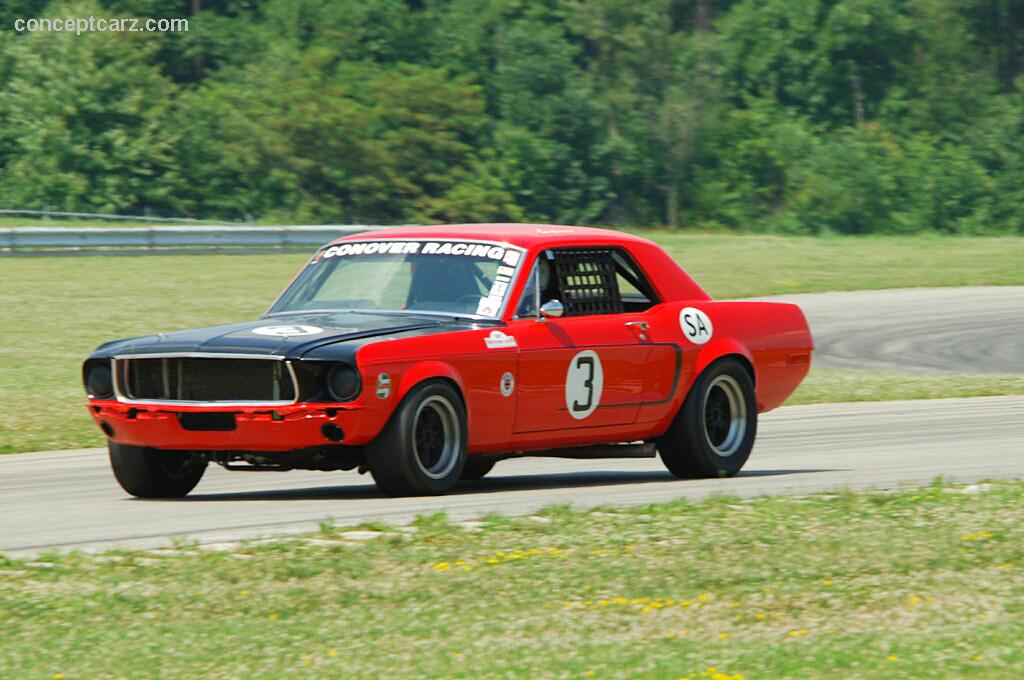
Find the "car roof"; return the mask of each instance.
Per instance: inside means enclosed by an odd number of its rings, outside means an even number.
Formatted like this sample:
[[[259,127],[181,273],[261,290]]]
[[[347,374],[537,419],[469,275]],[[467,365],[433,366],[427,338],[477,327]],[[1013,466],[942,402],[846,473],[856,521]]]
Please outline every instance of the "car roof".
[[[358,240],[392,238],[473,239],[503,242],[529,249],[538,246],[558,246],[620,243],[652,243],[646,239],[616,230],[564,225],[507,223],[481,223],[420,226],[412,226],[378,229],[337,239],[334,243],[352,240]]]

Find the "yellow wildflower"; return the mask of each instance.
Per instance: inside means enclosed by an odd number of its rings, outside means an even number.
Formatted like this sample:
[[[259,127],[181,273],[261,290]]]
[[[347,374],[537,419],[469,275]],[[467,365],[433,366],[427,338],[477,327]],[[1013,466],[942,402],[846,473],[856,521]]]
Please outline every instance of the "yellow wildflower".
[[[827,586],[833,585],[833,581],[831,579],[825,578],[821,580],[821,584]]]
[[[887,655],[886,660],[891,662],[894,661],[898,660],[899,657],[896,655]]]
[[[726,632],[723,632],[719,634],[719,639],[725,641],[723,640],[727,640],[730,636],[730,634]]]

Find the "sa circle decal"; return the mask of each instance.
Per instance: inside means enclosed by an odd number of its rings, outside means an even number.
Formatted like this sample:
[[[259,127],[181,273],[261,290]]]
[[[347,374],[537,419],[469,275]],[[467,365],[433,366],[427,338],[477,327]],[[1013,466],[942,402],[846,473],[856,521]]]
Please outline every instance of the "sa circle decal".
[[[288,337],[297,336],[314,335],[322,333],[323,329],[319,327],[308,325],[277,325],[273,326],[265,326],[252,329],[253,334],[278,337]]]
[[[707,314],[697,308],[687,307],[680,310],[679,321],[683,333],[690,342],[700,345],[704,344],[712,338],[713,330],[713,326],[711,321]]]
[[[603,371],[600,359],[597,353],[592,350],[585,350],[576,354],[570,362],[566,376],[565,385],[565,395],[566,407],[569,413],[574,419],[581,420],[592,414],[599,404],[603,388]]]

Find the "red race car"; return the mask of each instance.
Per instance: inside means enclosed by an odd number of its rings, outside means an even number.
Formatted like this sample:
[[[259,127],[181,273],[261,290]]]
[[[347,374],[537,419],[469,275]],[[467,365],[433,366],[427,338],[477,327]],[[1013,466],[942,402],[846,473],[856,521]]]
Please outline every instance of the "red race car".
[[[499,224],[399,228],[342,238],[320,249],[263,317],[256,321],[121,340],[100,346],[82,366],[90,413],[109,440],[110,460],[117,480],[128,493],[141,497],[183,497],[198,483],[210,461],[231,469],[368,470],[382,491],[393,495],[443,493],[462,479],[480,479],[501,459],[526,455],[583,458],[660,456],[669,471],[681,478],[731,476],[741,470],[754,444],[758,413],[778,407],[794,390],[809,370],[813,342],[801,309],[791,304],[715,301],[657,244],[635,236],[594,228]]]

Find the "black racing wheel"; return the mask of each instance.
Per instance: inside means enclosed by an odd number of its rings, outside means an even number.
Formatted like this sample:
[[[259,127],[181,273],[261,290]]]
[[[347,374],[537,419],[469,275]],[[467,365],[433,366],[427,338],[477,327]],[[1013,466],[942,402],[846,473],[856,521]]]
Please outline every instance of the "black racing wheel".
[[[108,445],[110,462],[115,477],[122,489],[131,495],[142,498],[176,498],[185,496],[198,484],[207,467],[207,461],[192,453],[175,451],[164,451],[156,449],[124,445],[109,440]]]
[[[389,495],[420,495],[439,494],[448,490],[459,480],[466,462],[467,434],[465,406],[459,393],[449,382],[441,380],[430,380],[415,387],[406,395],[383,430],[368,447],[368,467],[379,488]]]
[[[757,406],[753,381],[747,370],[736,359],[724,358],[710,365],[698,377],[668,431],[655,442],[664,464],[672,474],[681,478],[733,476],[739,472],[749,457],[755,439],[757,426]]]

